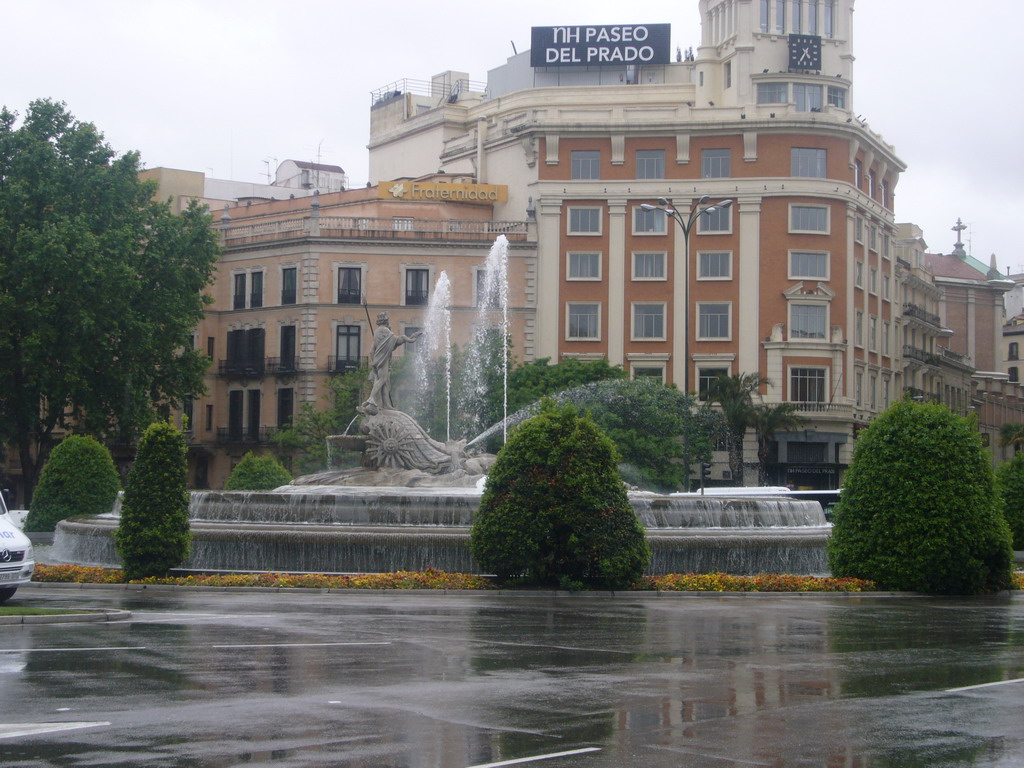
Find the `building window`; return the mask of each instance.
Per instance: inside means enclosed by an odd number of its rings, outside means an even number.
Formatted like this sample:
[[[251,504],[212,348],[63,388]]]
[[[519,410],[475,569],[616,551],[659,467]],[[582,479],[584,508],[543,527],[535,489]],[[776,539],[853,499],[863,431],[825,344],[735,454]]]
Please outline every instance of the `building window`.
[[[821,178],[826,178],[826,150],[818,148],[808,148],[792,147],[791,152],[791,175],[800,177]]]
[[[825,0],[823,21],[824,31],[824,36],[832,39],[835,35],[835,0]]]
[[[812,0],[808,3],[807,12],[808,19],[807,30],[808,34],[814,35],[818,35],[818,8],[816,0]]]
[[[1008,368],[1008,373],[1009,381],[1014,383],[1019,382],[1019,374],[1017,366],[1012,366]]]
[[[571,152],[571,178],[575,180],[592,180],[600,178],[600,152],[597,150],[575,150]]]
[[[889,181],[883,179],[881,186],[882,188],[882,200],[883,206],[887,208],[891,208],[890,189]]]
[[[876,174],[873,170],[868,172],[868,193],[873,200],[876,196]]]
[[[770,4],[770,0],[760,0],[760,31],[763,33],[768,33],[770,28],[769,12]]]
[[[234,288],[233,293],[233,302],[232,306],[234,310],[244,309],[246,305],[246,291],[247,275],[243,273],[234,274],[233,284]]]
[[[857,261],[855,264],[855,278],[854,282],[856,287],[863,288],[863,262]]]
[[[697,261],[698,267],[698,279],[709,280],[724,280],[731,279],[731,252],[702,252],[698,253]]]
[[[568,252],[567,257],[567,280],[601,280],[601,254],[597,252]]]
[[[872,315],[869,319],[869,349],[873,351],[877,349],[877,318]]]
[[[855,241],[859,243],[863,243],[863,239],[864,221],[861,217],[856,217],[855,222],[855,226],[854,235]]]
[[[361,269],[357,267],[340,267],[338,271],[338,296],[337,300],[339,304],[357,304],[361,303]]]
[[[863,386],[863,373],[857,372],[855,379],[855,400],[856,406],[861,407],[863,400],[862,394]]]
[[[808,279],[829,280],[829,254],[822,252],[814,252],[792,251],[790,255],[790,279]]]
[[[664,211],[660,209],[645,210],[639,206],[633,208],[634,214],[634,234],[666,234],[667,217]]]
[[[338,325],[336,333],[336,356],[335,365],[331,367],[331,372],[339,373],[358,369],[360,365],[361,349],[361,327],[357,325]]]
[[[841,109],[846,109],[846,89],[834,86],[828,86],[827,91],[827,101],[828,105]]]
[[[698,338],[703,340],[722,339],[730,339],[730,317],[731,305],[727,303],[698,303]]]
[[[479,307],[484,306],[491,309],[500,308],[502,303],[501,294],[501,284],[499,280],[495,279],[491,281],[490,289],[488,292],[487,279],[487,270],[482,268],[475,271],[475,306]],[[412,335],[408,331],[405,335]]]
[[[826,370],[821,368],[790,368],[790,400],[797,402],[824,402],[826,390]]]
[[[861,189],[863,182],[863,165],[862,161],[858,159],[859,160],[855,160],[855,164],[854,168],[855,174],[855,180],[854,178],[855,186],[859,189]]]
[[[279,355],[278,370],[283,371],[294,371],[297,369],[296,348],[296,327],[292,325],[280,327]]]
[[[281,270],[282,282],[281,305],[287,305],[295,304],[297,299],[297,267],[288,267]]]
[[[729,371],[728,368],[700,368],[698,371],[698,395],[700,400],[706,400],[711,386],[720,376],[728,376]]]
[[[792,5],[792,32],[797,34],[802,33],[802,0],[793,0]]]
[[[250,278],[250,302],[249,306],[253,308],[259,308],[263,306],[263,283],[264,273],[261,271],[251,273]]]
[[[640,365],[632,365],[632,373],[634,379],[646,378],[655,380],[659,383],[664,383],[664,366]]]
[[[822,206],[790,205],[790,232],[829,233],[829,226],[828,207]]]
[[[732,63],[727,61],[724,65],[724,88],[726,89],[731,88],[732,84]]]
[[[701,151],[702,173],[702,178],[728,178],[731,174],[731,151],[728,149],[705,149]]]
[[[871,250],[878,251],[878,231],[876,227],[872,226],[868,228],[869,242],[869,247]]]
[[[820,112],[822,107],[822,86],[816,85],[793,83],[793,98],[797,112]]]
[[[407,306],[421,306],[428,304],[429,292],[428,286],[429,280],[429,269],[411,268],[405,270],[405,299],[404,304]]]
[[[247,439],[253,442],[258,442],[260,438],[262,390],[257,389],[247,390],[248,412]]]
[[[855,344],[858,346],[863,346],[863,311],[857,310],[855,317]]]
[[[780,35],[785,34],[786,28],[785,19],[786,21],[786,0],[776,0],[776,33]]]
[[[882,354],[888,356],[890,353],[890,337],[891,333],[890,329],[891,327],[889,322],[883,321],[882,342]]]
[[[766,82],[757,84],[757,104],[764,104],[785,103],[788,99],[788,87],[787,83],[781,82]]]
[[[712,209],[701,213],[698,219],[698,233],[729,233],[731,230],[731,206],[724,208],[716,206]]]
[[[1019,360],[1019,344],[1016,342],[1012,342],[1009,344],[1008,359],[1014,361]]]
[[[637,150],[636,155],[636,179],[661,179],[665,178],[665,151],[660,149],[653,150]]]
[[[868,288],[869,292],[873,294],[877,293],[877,269],[871,268],[869,271],[869,279]]]
[[[600,336],[600,305],[596,303],[568,303],[567,308],[567,339],[572,340],[598,340]]]
[[[827,307],[823,304],[790,304],[790,339],[826,339],[827,321]]]
[[[207,404],[205,408],[205,422],[204,427],[205,431],[210,432],[213,430],[214,414],[214,408],[213,404]]]
[[[294,412],[294,390],[291,388],[280,388],[277,393],[277,424],[278,428],[288,428],[292,423]]]
[[[568,214],[569,234],[601,234],[601,215],[602,209],[594,207],[582,208],[569,208]]]
[[[662,252],[633,252],[633,280],[666,280],[666,254]]]
[[[633,308],[633,330],[632,339],[637,340],[665,340],[665,303],[634,303]]]

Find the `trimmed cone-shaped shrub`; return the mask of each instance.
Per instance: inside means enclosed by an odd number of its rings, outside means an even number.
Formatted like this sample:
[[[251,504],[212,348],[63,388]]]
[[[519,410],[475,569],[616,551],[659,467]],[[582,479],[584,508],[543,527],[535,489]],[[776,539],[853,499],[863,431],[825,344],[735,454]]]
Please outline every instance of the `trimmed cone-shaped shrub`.
[[[944,405],[901,401],[882,414],[859,436],[852,464],[844,478],[843,491],[835,511],[833,532],[827,549],[833,576],[874,580],[881,589],[906,590],[936,594],[976,594],[1007,589],[1012,569],[1010,534],[998,502],[992,469],[973,421],[953,415]]]
[[[1000,465],[996,471],[997,485],[1001,497],[1003,514],[1011,531],[1012,545],[1015,550],[1024,550],[1024,453],[1019,453],[1010,460]]]
[[[90,436],[70,435],[54,448],[41,474],[25,523],[25,531],[53,532],[57,523],[70,516],[103,514],[111,511],[120,487],[120,479],[108,449]]]
[[[128,475],[122,506],[120,524],[115,536],[115,544],[126,580],[166,576],[169,570],[181,564],[189,555],[191,538],[188,513],[189,499],[186,489],[187,465],[185,443],[181,433],[167,422],[155,422],[146,429],[140,441],[135,461]]]
[[[225,483],[224,489],[244,491],[249,490],[271,490],[280,486],[290,483],[293,478],[284,466],[272,455],[256,456],[251,451],[246,453],[232,471]]]
[[[612,441],[588,418],[571,405],[558,407],[548,401],[539,415],[523,423],[512,433],[488,475],[485,491],[471,531],[471,551],[478,565],[485,572],[494,572],[501,581],[576,589],[583,587],[622,589],[639,579],[651,556],[643,528],[629,503],[617,469],[619,457]]]

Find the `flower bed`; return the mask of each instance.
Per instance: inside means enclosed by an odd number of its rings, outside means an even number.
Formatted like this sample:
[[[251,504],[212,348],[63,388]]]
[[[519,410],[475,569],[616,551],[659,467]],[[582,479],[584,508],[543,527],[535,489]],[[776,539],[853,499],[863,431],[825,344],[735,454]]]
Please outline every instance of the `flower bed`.
[[[318,574],[225,574],[143,579],[134,583],[140,584],[227,587],[325,588],[336,589],[421,589],[486,590],[496,588],[493,583],[481,576],[428,569],[421,572],[399,572],[384,574],[330,575]],[[769,592],[870,592],[876,590],[873,582],[850,578],[813,577],[782,574],[765,574],[754,576],[737,576],[720,573],[705,574],[672,574],[642,578],[632,589],[644,591]],[[39,582],[114,584],[125,582],[121,570],[69,565],[41,565],[37,566],[32,580]],[[1024,589],[1024,572],[1013,575],[1013,589]]]

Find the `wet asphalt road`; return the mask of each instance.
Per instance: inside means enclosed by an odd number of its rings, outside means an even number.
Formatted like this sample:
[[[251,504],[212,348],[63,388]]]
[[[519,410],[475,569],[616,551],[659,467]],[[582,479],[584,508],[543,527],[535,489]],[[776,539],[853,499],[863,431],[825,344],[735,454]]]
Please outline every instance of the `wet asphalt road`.
[[[32,586],[14,598],[22,604],[128,608],[134,615],[124,623],[0,626],[0,765],[9,768],[48,766],[303,767],[307,766],[460,768],[526,764],[540,768],[707,767],[1024,766],[1024,594],[979,600],[889,597],[555,595],[551,594],[274,593],[149,589],[145,592]]]

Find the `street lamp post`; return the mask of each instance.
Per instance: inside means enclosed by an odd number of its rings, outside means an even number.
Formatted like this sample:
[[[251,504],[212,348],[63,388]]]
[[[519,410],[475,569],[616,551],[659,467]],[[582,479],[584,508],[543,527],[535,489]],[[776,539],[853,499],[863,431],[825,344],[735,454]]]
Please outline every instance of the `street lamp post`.
[[[663,197],[658,199],[658,205],[642,204],[641,209],[647,211],[659,210],[674,219],[682,231],[684,242],[684,259],[682,303],[682,312],[688,313],[689,277],[689,237],[694,225],[702,214],[731,207],[733,200],[727,199],[712,204],[710,195],[704,195],[695,202],[691,203],[688,213],[680,212],[672,201]],[[689,392],[688,380],[689,362],[688,358],[689,316],[687,313],[686,330],[683,336],[683,371],[682,392]]]

